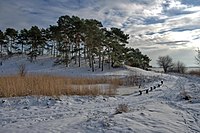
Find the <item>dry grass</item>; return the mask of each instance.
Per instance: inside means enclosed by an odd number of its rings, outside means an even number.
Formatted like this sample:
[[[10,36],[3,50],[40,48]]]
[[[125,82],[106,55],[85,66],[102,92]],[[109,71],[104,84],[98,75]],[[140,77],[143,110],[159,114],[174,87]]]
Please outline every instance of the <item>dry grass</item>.
[[[123,85],[128,86],[137,86],[141,84],[142,83],[140,83],[143,77],[136,75],[131,75],[126,77],[125,76],[123,83]]]
[[[0,77],[0,97],[12,97],[17,96],[38,95],[50,96],[69,95],[91,95],[95,96],[100,95],[115,95],[117,86],[121,84],[121,82],[119,79],[99,78],[77,78],[52,76],[44,75],[30,75],[28,76],[10,76]],[[106,86],[102,85],[96,85],[98,84],[108,84],[107,88],[101,89]]]
[[[93,78],[94,77],[89,78],[88,76],[88,78],[82,77],[70,77],[71,83],[76,85],[80,85],[93,84],[109,84],[118,85],[122,85],[122,81],[118,78],[108,77],[110,78],[105,77]]]
[[[189,74],[194,75],[200,76],[200,70],[193,70],[189,72]]]
[[[117,108],[116,109],[115,115],[116,114],[120,114],[124,112],[125,113],[126,113],[130,110],[129,109],[127,104],[119,104]]]

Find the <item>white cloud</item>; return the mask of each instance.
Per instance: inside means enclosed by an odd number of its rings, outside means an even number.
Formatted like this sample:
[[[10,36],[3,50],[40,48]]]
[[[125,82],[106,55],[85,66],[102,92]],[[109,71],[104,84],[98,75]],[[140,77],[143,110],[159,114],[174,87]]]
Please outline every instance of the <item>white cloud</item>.
[[[131,36],[129,46],[139,48],[150,56],[154,61],[153,65],[155,65],[155,61],[159,54],[168,54],[178,58],[180,55],[184,55],[184,52],[190,51],[190,60],[193,60],[195,53],[191,51],[199,47],[200,41],[200,1],[184,0],[114,0],[16,0],[0,0],[0,29],[4,30],[8,27],[13,27],[18,29],[27,28],[33,25],[37,25],[41,27],[46,27],[55,23],[61,15],[76,15],[82,18],[92,18],[100,20],[107,27],[118,27],[122,29]],[[187,64],[192,65],[192,62]]]

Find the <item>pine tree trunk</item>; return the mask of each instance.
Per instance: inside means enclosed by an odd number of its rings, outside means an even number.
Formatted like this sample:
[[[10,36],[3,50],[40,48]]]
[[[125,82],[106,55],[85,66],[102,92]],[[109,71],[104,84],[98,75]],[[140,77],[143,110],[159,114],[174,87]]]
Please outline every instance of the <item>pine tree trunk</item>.
[[[2,57],[2,53],[3,45],[1,43],[1,53],[0,57]]]
[[[87,48],[85,44],[83,50],[83,56],[85,57],[83,57],[85,61],[86,65],[87,64],[88,54]]]
[[[87,54],[89,61],[89,66],[91,69],[92,66],[92,64],[91,61],[92,63],[91,58],[91,52],[89,50]]]
[[[53,57],[56,57],[56,44],[53,40]]]
[[[109,60],[109,69],[111,69],[111,60],[110,49],[109,50],[109,58],[108,56]]]
[[[13,40],[11,39],[10,51],[12,54],[12,50]]]
[[[53,45],[51,48],[51,53],[50,51],[51,58],[53,55]]]
[[[80,44],[79,47],[79,67],[81,67],[81,55]]]
[[[57,44],[56,42],[55,53],[55,57],[56,57],[61,54],[60,53],[58,50],[58,46],[60,45],[60,42],[58,42]]]
[[[24,47],[23,42],[21,46],[23,47],[21,47],[22,51],[21,49],[22,55],[23,53],[24,49],[23,51]]]
[[[74,58],[75,60],[75,64],[77,64],[77,44],[75,44],[75,54]]]
[[[94,72],[94,56],[92,54],[92,72]]]
[[[67,68],[69,64],[68,63],[68,53],[66,51],[65,56],[65,62]]]
[[[101,68],[101,51],[99,49],[99,68]]]
[[[90,55],[88,59],[89,59],[89,66],[91,69],[92,65],[92,61]]]
[[[44,48],[41,48],[41,55],[44,55]]]
[[[102,56],[102,61],[101,65],[102,65],[101,69],[103,72],[104,68],[104,53]]]
[[[75,64],[77,64],[77,54],[76,52],[74,58]]]

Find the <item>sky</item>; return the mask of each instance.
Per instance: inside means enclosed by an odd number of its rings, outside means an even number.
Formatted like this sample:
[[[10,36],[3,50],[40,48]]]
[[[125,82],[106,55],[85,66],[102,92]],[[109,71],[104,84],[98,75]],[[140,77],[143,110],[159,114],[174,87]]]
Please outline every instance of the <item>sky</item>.
[[[78,16],[81,18],[96,19],[102,22],[104,26],[108,28],[113,27],[121,28],[125,33],[130,35],[128,47],[139,48],[143,53],[148,55],[152,60],[150,64],[153,66],[157,66],[157,60],[159,56],[164,56],[168,55],[172,57],[174,62],[179,61],[183,62],[187,66],[197,66],[195,59],[197,53],[194,51],[200,48],[200,0],[0,0],[0,30],[5,31],[6,28],[14,28],[18,30],[25,28],[29,28],[34,25],[36,25],[42,28],[46,28],[50,25],[54,25],[60,16],[65,15],[73,15]]]

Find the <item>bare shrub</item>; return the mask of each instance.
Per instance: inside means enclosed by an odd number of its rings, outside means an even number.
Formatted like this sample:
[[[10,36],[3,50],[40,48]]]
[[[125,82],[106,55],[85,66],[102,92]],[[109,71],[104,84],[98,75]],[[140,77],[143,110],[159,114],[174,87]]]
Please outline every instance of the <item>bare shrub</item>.
[[[125,113],[126,113],[130,110],[129,109],[127,104],[119,104],[117,108],[116,109],[115,114],[120,114],[124,112]]]
[[[18,67],[18,74],[22,77],[24,77],[26,74],[27,73],[26,66],[25,64],[20,64]]]
[[[191,75],[193,75],[200,76],[200,70],[193,70],[188,73]]]
[[[181,73],[185,73],[186,72],[186,68],[185,64],[179,61],[176,63],[174,63],[174,64],[170,71],[172,72]]]
[[[198,65],[200,65],[200,49],[197,49],[196,52],[197,52],[197,56],[195,58]]]
[[[185,90],[184,88],[180,93],[181,98],[185,100],[190,100],[192,97],[188,94],[189,93],[185,91]]]
[[[180,80],[177,82],[179,82],[178,85],[179,83],[180,93],[178,96],[179,97],[182,99],[186,100],[190,100],[192,98],[186,90],[185,87],[184,83],[185,85],[184,81]]]

